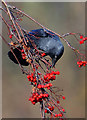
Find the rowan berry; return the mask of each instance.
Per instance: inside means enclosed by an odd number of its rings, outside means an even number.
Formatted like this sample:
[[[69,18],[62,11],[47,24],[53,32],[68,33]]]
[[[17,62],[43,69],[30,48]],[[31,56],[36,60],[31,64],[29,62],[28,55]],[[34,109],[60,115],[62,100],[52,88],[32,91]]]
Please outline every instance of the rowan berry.
[[[23,54],[24,50],[24,49],[22,49],[21,51]]]
[[[83,44],[84,43],[83,39],[81,42],[80,40],[80,44]]]
[[[39,84],[37,87],[40,89],[43,87]]]
[[[30,78],[32,77],[29,75],[27,75],[28,80]]]
[[[60,102],[61,101],[57,101],[58,105]]]
[[[58,114],[59,117],[62,117],[62,114]]]
[[[47,113],[47,112],[46,108],[44,112]]]
[[[42,53],[41,55],[42,57],[46,55],[46,53]]]
[[[62,109],[63,112],[65,112],[65,109]]]
[[[13,35],[11,35],[13,34],[9,35],[10,40],[11,39]]]
[[[55,117],[58,117],[58,114],[55,114]]]
[[[65,96],[62,96],[63,99],[65,99]]]
[[[80,39],[84,38],[82,37],[84,36],[80,35]]]
[[[25,59],[27,58],[23,57],[21,58]]]

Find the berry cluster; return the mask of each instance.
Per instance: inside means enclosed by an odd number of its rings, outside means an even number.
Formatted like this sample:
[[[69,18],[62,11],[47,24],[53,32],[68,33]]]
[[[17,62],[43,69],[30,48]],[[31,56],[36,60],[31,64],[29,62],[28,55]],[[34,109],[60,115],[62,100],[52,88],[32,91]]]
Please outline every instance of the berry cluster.
[[[84,37],[82,36],[81,34],[80,39],[83,39],[80,41],[80,45],[81,44],[85,43],[83,42],[87,40],[87,37],[82,38]]]
[[[62,117],[62,116],[61,112],[60,114],[55,114],[55,117]]]
[[[26,59],[26,54],[24,53],[24,49],[21,50],[22,56],[23,57],[21,58]]]
[[[52,83],[47,83],[49,84],[42,85],[40,84],[37,86],[39,89],[44,88],[50,89],[50,88],[52,85]]]
[[[49,97],[49,95],[45,93],[43,94],[44,93],[39,93],[35,92],[37,93],[33,93],[31,97],[30,96],[29,101],[31,101],[34,106],[37,102],[42,102],[42,98],[44,100],[47,100],[45,99]]]
[[[46,108],[44,112],[47,113],[49,113],[49,111],[53,111],[54,110],[54,106],[48,106],[48,108]]]
[[[80,66],[78,67],[86,66],[87,65],[87,61],[79,61],[76,63]]]
[[[64,115],[65,111],[66,110],[62,108],[60,104],[60,99],[62,98],[64,101],[65,97],[66,96],[60,95],[59,96],[61,97],[57,98],[57,94],[54,93],[56,92],[52,92],[53,86],[52,88],[52,83],[49,83],[50,80],[55,80],[56,78],[55,74],[56,75],[58,75],[61,73],[58,71],[52,71],[48,73],[48,71],[45,75],[41,76],[43,75],[38,71],[37,72],[37,76],[34,69],[33,71],[34,72],[28,75],[27,76],[28,80],[33,84],[30,84],[34,86],[33,88],[33,92],[31,93],[31,97],[29,98],[29,102],[30,100],[33,105],[34,105],[39,102],[40,104],[44,102],[44,109],[43,107],[44,111],[44,114],[49,115],[50,115],[57,118],[58,116],[58,118],[62,118]],[[57,115],[56,111],[56,107],[57,108],[59,112]],[[53,99],[53,101],[55,101],[55,104],[54,105],[51,99]],[[56,96],[52,98],[51,97],[52,97],[52,94],[54,94],[53,96]],[[47,88],[48,90],[50,92],[47,92]],[[51,92],[51,96],[50,95]],[[54,99],[55,98],[55,100]]]
[[[56,75],[59,75],[61,73],[58,71],[54,72],[53,70],[51,73],[46,73],[48,74],[44,75],[44,78],[45,82],[49,82],[51,80],[55,80],[56,78],[55,74]]]
[[[31,75],[27,75],[28,80],[32,82],[36,82],[36,78],[34,74],[35,73],[31,73]]]
[[[65,114],[65,109],[62,108],[60,113],[56,114],[58,113],[53,113],[52,115],[52,110],[53,112],[55,108],[54,106],[48,106],[48,108],[45,108],[44,112],[47,113],[51,113],[52,116],[53,114],[53,116],[57,118],[57,117],[61,118],[63,115],[64,112]]]

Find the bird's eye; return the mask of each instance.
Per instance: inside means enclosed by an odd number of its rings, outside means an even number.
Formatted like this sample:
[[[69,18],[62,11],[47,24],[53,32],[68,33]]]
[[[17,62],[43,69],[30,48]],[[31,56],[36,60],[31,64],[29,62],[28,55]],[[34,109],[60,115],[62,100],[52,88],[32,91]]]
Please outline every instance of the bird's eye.
[[[55,57],[56,58],[57,58],[56,54]]]

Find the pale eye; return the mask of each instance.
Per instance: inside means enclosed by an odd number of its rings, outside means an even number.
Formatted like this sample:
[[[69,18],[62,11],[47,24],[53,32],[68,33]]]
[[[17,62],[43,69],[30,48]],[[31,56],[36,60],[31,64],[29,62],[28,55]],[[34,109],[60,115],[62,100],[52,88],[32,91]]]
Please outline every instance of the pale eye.
[[[56,58],[57,58],[56,54],[55,57]]]

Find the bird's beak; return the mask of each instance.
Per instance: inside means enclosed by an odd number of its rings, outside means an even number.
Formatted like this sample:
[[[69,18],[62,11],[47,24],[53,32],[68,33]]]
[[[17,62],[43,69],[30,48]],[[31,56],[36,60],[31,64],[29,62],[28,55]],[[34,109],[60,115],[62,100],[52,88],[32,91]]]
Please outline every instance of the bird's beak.
[[[55,68],[55,65],[52,65],[52,68]]]
[[[52,69],[54,67],[55,69],[56,60],[57,62],[56,58],[53,58],[52,61]]]

